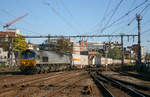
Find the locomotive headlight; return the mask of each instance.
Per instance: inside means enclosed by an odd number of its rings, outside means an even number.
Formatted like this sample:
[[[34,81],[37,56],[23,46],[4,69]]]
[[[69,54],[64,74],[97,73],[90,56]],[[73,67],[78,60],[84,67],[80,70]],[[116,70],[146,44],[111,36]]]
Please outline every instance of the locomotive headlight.
[[[20,60],[20,64],[23,65],[25,64],[24,60]]]

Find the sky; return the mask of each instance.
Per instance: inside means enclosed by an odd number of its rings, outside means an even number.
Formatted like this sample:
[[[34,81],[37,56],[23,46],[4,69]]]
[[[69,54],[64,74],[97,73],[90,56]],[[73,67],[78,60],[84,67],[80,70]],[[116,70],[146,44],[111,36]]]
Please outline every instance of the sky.
[[[137,24],[136,17],[135,19],[137,13],[141,13],[142,20],[141,21],[141,36],[142,46],[146,46],[148,52],[149,51],[150,53],[150,42],[148,42],[150,34],[150,32],[144,32],[150,29],[150,5],[149,7],[150,0],[149,0],[139,7],[137,8],[136,7],[140,4],[146,0],[1,0],[0,7],[0,30],[4,31],[3,26],[10,22],[16,18],[22,16],[27,13],[28,15],[26,16],[22,19],[11,25],[10,28],[15,28],[20,29],[22,34],[27,35],[49,35],[47,34],[54,35],[99,35],[118,34],[122,33],[127,34],[137,34]],[[84,38],[84,40],[100,42],[109,41],[120,41],[120,38]],[[130,45],[137,43],[137,38],[134,39],[134,42],[132,37],[130,37],[128,42],[128,38],[124,38],[125,46]],[[129,12],[135,8],[136,8],[136,9],[112,25],[111,24],[122,16]],[[38,43],[42,43],[44,39],[30,39],[31,42]],[[104,28],[108,26],[111,25],[111,27],[109,27],[104,30],[101,30]],[[131,24],[128,26],[129,22]]]

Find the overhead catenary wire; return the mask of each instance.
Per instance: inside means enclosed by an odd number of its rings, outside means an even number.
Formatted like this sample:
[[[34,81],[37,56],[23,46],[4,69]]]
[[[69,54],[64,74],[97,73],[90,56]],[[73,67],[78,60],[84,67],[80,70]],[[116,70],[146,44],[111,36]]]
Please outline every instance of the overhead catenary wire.
[[[10,16],[14,18],[18,18],[6,10],[4,9],[0,9],[0,11],[5,13]],[[30,30],[22,27],[18,27],[16,28],[21,28],[22,29],[33,33],[40,34],[40,33],[33,31]],[[5,24],[1,22],[3,24],[0,24],[1,26],[5,26]],[[25,20],[24,22],[26,23]]]
[[[149,0],[144,0],[146,1],[140,4],[134,8],[132,10],[130,7],[128,13],[132,12],[133,11],[144,4],[144,3],[148,1]],[[136,28],[132,29],[134,30]],[[111,40],[114,38],[110,39]],[[134,0],[134,1],[135,1],[136,0]],[[133,6],[133,3],[132,4]],[[130,9],[131,9],[131,10],[130,11]],[[129,14],[127,14],[127,15],[128,15]],[[116,32],[116,31],[115,30],[115,32]],[[133,31],[132,31],[132,32],[133,32]]]
[[[142,14],[150,5],[150,3],[146,5],[139,13],[140,14]],[[129,22],[128,26],[137,18],[135,17]]]
[[[76,21],[74,16],[70,10],[65,4],[63,1],[64,0],[59,0],[60,3],[66,12],[69,14],[73,21],[74,24],[75,22],[75,25],[83,31],[83,29],[81,29],[81,24],[80,24]],[[79,29],[78,30],[81,32]]]
[[[110,17],[107,21],[105,25],[104,23],[104,27],[100,30],[101,34],[105,31],[104,30],[103,28],[105,28],[110,22],[115,14],[119,8],[121,4],[124,0],[120,0],[120,2],[118,3],[113,11],[112,15]],[[105,19],[106,18],[104,14],[104,18],[102,19]],[[109,7],[109,4],[111,3],[109,3],[107,7]],[[105,9],[108,10],[108,9],[109,8]],[[98,30],[98,32],[99,32],[99,31]]]
[[[115,15],[121,4],[124,0],[120,0],[120,1],[115,8],[112,14],[106,23],[104,27],[104,29],[106,25],[107,26],[109,24],[113,17]]]
[[[49,2],[44,2],[44,4],[48,6],[52,11],[54,13],[63,21],[64,21],[66,25],[70,27],[73,31],[78,32],[80,32],[75,28],[74,27],[69,21],[67,21],[65,17],[64,17],[53,7],[52,6]]]
[[[133,6],[136,0],[133,0],[128,10],[132,10],[130,9],[134,7]]]
[[[135,7],[134,8],[130,7],[128,12],[124,15],[122,16],[117,20],[112,23],[113,25],[112,26],[114,26],[114,23],[115,24],[122,19],[126,17],[124,16],[127,16],[132,12],[136,10],[138,8],[145,4],[148,0],[145,0],[145,1],[141,3]],[[132,4],[133,6],[133,4],[135,0],[134,0]],[[131,10],[131,8],[132,8],[132,9]],[[133,19],[132,18],[132,20],[133,20]],[[124,22],[123,21],[123,23],[124,23]],[[120,24],[119,23],[119,25],[120,25]],[[126,25],[126,24],[125,23],[125,25]],[[128,25],[129,25],[129,24],[128,23]],[[119,27],[119,29],[120,29],[120,28]],[[110,27],[111,27],[111,26],[110,26]]]
[[[71,12],[64,3],[63,0],[59,0],[60,3],[69,15],[73,18],[74,18],[73,14]]]
[[[122,16],[118,19],[115,21],[110,25],[103,29],[104,31],[107,27],[108,28],[112,26],[114,26],[114,24],[115,24],[119,21],[127,16],[132,12],[146,3],[148,0],[145,0],[145,1],[135,7],[127,12],[126,14]],[[110,40],[111,42],[113,38],[111,38]],[[142,11],[141,11],[142,13],[145,9]],[[149,5],[145,7],[147,7],[150,5],[148,4]],[[133,20],[133,19],[132,18],[132,20]]]
[[[6,14],[11,17],[16,18],[18,18],[5,9],[0,8],[0,12],[2,12]]]
[[[132,12],[134,11],[143,5],[147,2],[149,1],[147,0],[145,0],[145,1],[141,3],[132,9],[130,10],[119,18],[114,21],[109,25],[104,28],[103,29],[103,30],[107,29],[111,27],[116,23],[121,20],[127,16]]]
[[[124,0],[120,0],[120,1],[115,8],[115,9],[110,17],[104,26],[101,30],[101,33],[103,33],[105,29],[109,24],[115,14],[119,8],[121,4]]]
[[[106,19],[108,10],[109,10],[111,2],[111,1],[112,0],[108,1],[108,3],[105,9],[104,14],[101,20],[97,22],[95,26],[92,28],[90,29],[93,29],[97,27],[98,25],[99,29],[102,25],[103,27],[103,24]],[[97,31],[99,30],[98,28]],[[88,34],[88,33],[87,32],[87,34]]]
[[[146,5],[140,13],[141,15],[150,5],[150,3]]]
[[[8,15],[9,17],[18,18],[18,17],[13,14],[5,9],[0,9],[0,11]],[[32,24],[24,20],[21,21],[24,22],[26,24],[27,24],[31,25]]]

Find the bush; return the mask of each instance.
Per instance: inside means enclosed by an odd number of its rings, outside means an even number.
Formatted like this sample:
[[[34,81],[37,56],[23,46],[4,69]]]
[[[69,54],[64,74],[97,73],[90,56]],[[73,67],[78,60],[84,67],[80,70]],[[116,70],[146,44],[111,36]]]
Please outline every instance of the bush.
[[[0,62],[0,67],[6,67],[7,66],[5,62]]]

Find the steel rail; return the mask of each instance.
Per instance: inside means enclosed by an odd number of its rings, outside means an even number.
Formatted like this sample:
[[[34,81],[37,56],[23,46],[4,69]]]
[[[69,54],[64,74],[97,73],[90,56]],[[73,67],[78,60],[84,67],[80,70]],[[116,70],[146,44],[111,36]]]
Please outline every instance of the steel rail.
[[[112,93],[99,81],[97,77],[96,79],[96,76],[92,75],[91,76],[99,88],[102,89],[103,92],[106,97],[114,97]]]
[[[150,90],[150,88],[148,87],[142,86],[132,83],[120,80],[119,79],[111,78],[112,79],[120,83],[125,84],[129,86],[131,86],[143,89]],[[134,90],[142,94],[147,97],[150,97],[150,94],[148,94],[141,92],[137,90]]]
[[[135,90],[131,88],[129,88],[123,84],[120,83],[114,80],[103,75],[99,73],[98,74],[98,75],[106,79],[111,82],[115,85],[122,88],[124,91],[131,93],[131,95],[133,95],[139,97],[146,97],[146,96],[139,92],[138,92]]]
[[[119,72],[120,74],[129,76],[142,80],[150,81],[150,76],[148,76],[140,74],[135,74],[127,72]]]

